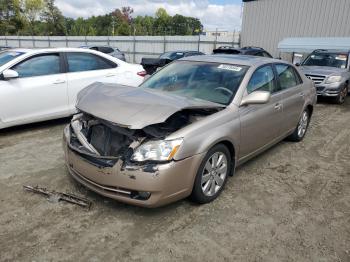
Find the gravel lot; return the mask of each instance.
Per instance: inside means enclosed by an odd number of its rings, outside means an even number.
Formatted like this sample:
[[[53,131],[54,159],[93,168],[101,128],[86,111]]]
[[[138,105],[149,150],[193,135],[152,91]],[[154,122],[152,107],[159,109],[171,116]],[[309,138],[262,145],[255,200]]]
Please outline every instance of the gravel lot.
[[[150,210],[126,205],[101,197],[78,186],[66,173],[61,145],[62,130],[68,119],[18,127],[0,131],[0,261],[7,261],[223,261],[350,261],[350,97],[345,105],[339,106],[321,102],[316,106],[309,131],[304,141],[300,143],[282,142],[238,169],[235,176],[230,178],[221,196],[214,203],[198,206],[186,200],[162,208]],[[47,202],[44,197],[21,190],[24,184],[44,186],[58,191],[69,191],[85,195],[95,203],[90,211],[69,204]]]

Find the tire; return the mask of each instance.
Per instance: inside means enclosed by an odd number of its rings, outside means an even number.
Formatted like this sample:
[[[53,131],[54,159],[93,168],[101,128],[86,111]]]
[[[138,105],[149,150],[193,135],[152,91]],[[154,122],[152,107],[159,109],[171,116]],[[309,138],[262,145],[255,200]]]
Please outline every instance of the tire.
[[[296,128],[295,129],[293,133],[288,137],[288,139],[294,142],[298,142],[302,141],[305,136],[306,133],[309,125],[311,115],[309,109],[304,109],[301,116]]]
[[[208,203],[212,201],[217,198],[223,189],[227,181],[229,175],[231,171],[231,156],[229,151],[227,147],[222,144],[218,144],[212,148],[208,151],[199,168],[197,172],[191,196],[190,195],[191,200],[197,203],[201,204]],[[213,170],[213,165],[215,166]]]
[[[334,102],[337,104],[342,104],[344,103],[349,90],[348,89],[348,85],[345,85],[342,89],[337,97],[335,97]]]

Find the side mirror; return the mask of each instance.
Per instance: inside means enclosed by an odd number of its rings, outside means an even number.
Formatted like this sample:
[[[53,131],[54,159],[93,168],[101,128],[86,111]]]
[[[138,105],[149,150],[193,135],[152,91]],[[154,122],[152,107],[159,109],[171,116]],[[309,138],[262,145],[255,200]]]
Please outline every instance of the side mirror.
[[[17,78],[19,77],[18,71],[17,73],[16,71],[9,69],[5,70],[4,70],[2,74],[3,74],[4,79],[7,80]]]
[[[295,66],[299,67],[300,65],[300,63],[295,63]]]
[[[271,96],[270,92],[264,91],[255,91],[244,97],[243,98],[241,102],[240,106],[244,106],[252,104],[265,104],[268,102],[269,102]]]

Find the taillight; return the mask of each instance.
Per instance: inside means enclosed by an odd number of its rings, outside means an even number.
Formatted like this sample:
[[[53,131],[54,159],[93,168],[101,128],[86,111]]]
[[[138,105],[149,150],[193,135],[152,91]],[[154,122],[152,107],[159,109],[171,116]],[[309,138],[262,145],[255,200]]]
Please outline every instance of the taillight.
[[[141,72],[137,72],[137,76],[138,75],[142,77],[144,77],[148,74],[147,73],[146,71],[139,71]]]

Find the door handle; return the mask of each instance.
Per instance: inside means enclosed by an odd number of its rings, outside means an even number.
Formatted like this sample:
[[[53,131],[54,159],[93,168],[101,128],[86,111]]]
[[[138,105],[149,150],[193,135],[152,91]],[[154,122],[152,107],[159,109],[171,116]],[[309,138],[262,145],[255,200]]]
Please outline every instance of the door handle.
[[[299,96],[303,98],[305,96],[303,92],[299,93]]]
[[[54,84],[61,84],[67,82],[65,80],[57,79],[57,80],[52,83]]]
[[[274,109],[277,111],[281,110],[282,106],[282,104],[281,103],[277,103],[276,105],[275,103]]]

